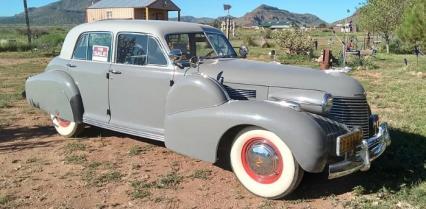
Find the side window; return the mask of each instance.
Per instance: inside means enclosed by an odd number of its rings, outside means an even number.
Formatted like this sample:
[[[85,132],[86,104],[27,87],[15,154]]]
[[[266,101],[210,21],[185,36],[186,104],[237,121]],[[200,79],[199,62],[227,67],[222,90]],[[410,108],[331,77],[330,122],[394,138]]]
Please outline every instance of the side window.
[[[110,62],[111,60],[111,48],[112,38],[111,34],[107,33],[87,33],[81,35],[77,41],[73,55],[72,59],[93,61]]]
[[[88,40],[88,34],[82,34],[77,41],[74,51],[72,59],[83,60],[87,60],[87,56]]]
[[[168,45],[170,49],[179,49],[181,50],[183,55],[182,59],[187,59],[191,58],[190,41],[190,39],[189,34],[171,34],[173,35],[169,35],[166,37]]]
[[[110,62],[111,60],[111,42],[112,37],[110,33],[90,33],[88,44],[88,51],[87,60],[99,61],[104,62]]]
[[[147,62],[148,64],[159,65],[167,65],[167,61],[161,48],[157,41],[152,37],[149,37],[148,40],[148,58]]]
[[[117,55],[117,63],[125,64],[138,65],[147,65],[147,43],[148,38],[146,35],[130,34],[121,34],[118,36]]]

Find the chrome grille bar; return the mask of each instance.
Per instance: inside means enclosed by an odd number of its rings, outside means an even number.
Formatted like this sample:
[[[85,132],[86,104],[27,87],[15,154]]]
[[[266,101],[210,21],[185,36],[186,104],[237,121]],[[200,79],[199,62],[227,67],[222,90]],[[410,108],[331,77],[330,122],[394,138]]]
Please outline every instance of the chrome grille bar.
[[[367,101],[365,97],[358,97],[354,98],[342,97],[334,97],[332,110],[328,113],[328,117],[344,124],[351,128],[355,127],[360,127],[363,132],[363,138],[365,139],[369,137],[369,107]]]

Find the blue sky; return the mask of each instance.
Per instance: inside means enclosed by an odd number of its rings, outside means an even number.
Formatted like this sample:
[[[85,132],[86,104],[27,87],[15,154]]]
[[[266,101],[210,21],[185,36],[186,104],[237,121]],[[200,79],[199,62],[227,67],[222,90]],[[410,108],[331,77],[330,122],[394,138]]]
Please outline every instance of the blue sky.
[[[231,12],[232,15],[238,17],[243,15],[247,12],[252,10],[261,4],[266,4],[297,13],[311,13],[328,22],[333,22],[348,16],[347,9],[349,9],[352,13],[362,0],[173,0],[182,10],[182,15],[189,15],[199,17],[216,17],[224,15],[223,8],[223,4],[226,3],[233,5]],[[0,16],[10,16],[20,12],[23,10],[23,5],[22,0],[0,0]],[[28,0],[29,7],[38,7],[55,1],[57,0]]]

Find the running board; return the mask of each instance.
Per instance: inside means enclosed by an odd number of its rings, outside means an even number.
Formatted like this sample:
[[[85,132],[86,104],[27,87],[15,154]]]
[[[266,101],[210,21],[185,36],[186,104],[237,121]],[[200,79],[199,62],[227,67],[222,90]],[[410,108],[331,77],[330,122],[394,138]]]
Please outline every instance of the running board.
[[[143,138],[146,138],[158,141],[164,142],[166,140],[165,139],[164,135],[157,134],[144,131],[137,130],[129,128],[127,128],[116,125],[103,122],[92,119],[87,118],[83,118],[83,122],[87,124],[117,132],[131,135]]]

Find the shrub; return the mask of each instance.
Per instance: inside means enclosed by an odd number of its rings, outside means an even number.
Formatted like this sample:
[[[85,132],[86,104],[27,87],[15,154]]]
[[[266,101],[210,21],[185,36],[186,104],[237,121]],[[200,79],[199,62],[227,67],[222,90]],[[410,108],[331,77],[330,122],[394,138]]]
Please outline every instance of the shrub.
[[[63,35],[59,34],[49,34],[47,35],[41,36],[37,41],[39,47],[43,50],[45,50],[53,53],[61,48],[61,44],[63,43],[65,38]]]
[[[396,38],[392,40],[391,41],[389,45],[390,51],[391,52],[397,54],[409,54],[413,53],[414,47],[407,42],[403,42],[401,39],[397,38]]]
[[[19,51],[20,52],[29,51],[35,47],[33,45],[29,45],[25,43],[9,43],[1,46],[0,47],[0,52],[15,52]]]
[[[273,37],[273,31],[270,29],[266,29],[261,32],[261,33],[263,37],[263,38],[268,39],[272,39]]]
[[[258,47],[258,43],[256,43],[256,42],[252,36],[248,35],[247,35],[243,37],[243,43],[248,46],[257,47]]]
[[[273,37],[277,46],[281,47],[283,49],[287,50],[289,54],[296,55],[309,54],[313,49],[313,45],[310,38],[307,33],[304,32],[300,30],[285,30],[273,33]]]

